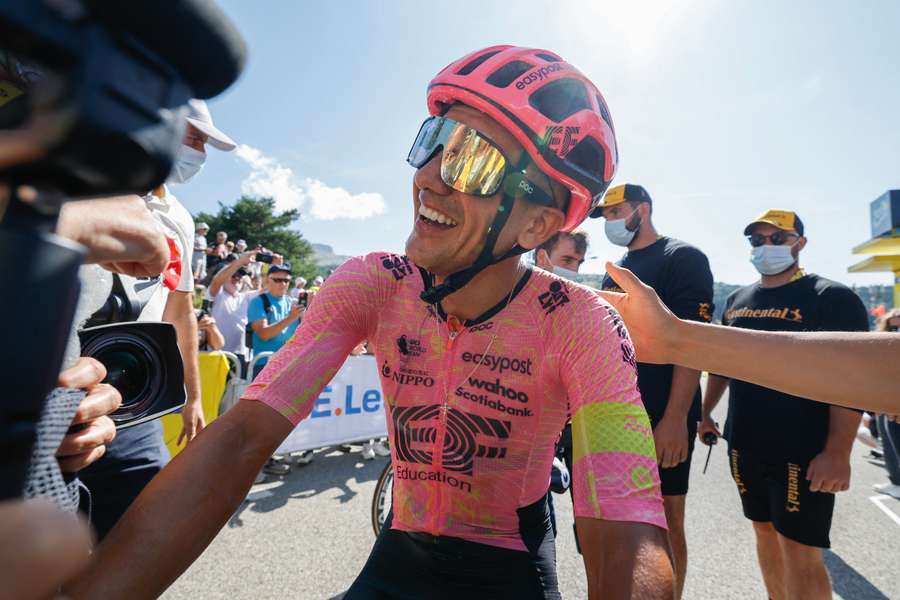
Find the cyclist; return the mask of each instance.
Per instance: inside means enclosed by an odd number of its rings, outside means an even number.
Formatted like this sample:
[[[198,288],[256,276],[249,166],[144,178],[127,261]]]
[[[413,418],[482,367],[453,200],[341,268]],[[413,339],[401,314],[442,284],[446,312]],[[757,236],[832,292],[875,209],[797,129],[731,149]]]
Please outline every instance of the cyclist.
[[[158,478],[98,552],[98,560],[71,593],[78,598],[158,594],[199,555],[243,499],[260,467],[299,421],[309,414],[319,393],[359,341],[368,340],[379,362],[395,471],[393,514],[346,598],[558,598],[554,544],[547,517],[546,494],[555,441],[571,412],[574,447],[575,508],[591,598],[672,598],[673,582],[652,434],[639,396],[632,344],[616,312],[594,292],[520,263],[518,255],[540,244],[560,229],[573,230],[596,204],[614,175],[617,159],[613,127],[601,94],[584,75],[550,51],[495,45],[449,64],[430,82],[427,95],[429,113],[407,158],[413,168],[413,230],[406,243],[407,257],[382,252],[349,260],[329,277],[296,334],[268,363],[240,403],[219,419]]]
[[[732,474],[739,492],[745,517],[753,521],[760,566],[767,591],[771,598],[831,598],[832,591],[820,548],[830,547],[829,535],[836,493],[848,489],[850,480],[850,453],[860,420],[859,412],[802,398],[735,379],[730,381],[729,409],[724,436],[728,439]],[[759,282],[738,289],[727,299],[722,323],[727,326],[768,331],[868,331],[868,317],[864,304],[854,292],[843,285],[806,272],[800,266],[798,257],[807,244],[803,223],[792,210],[769,210],[748,225],[744,231],[752,247],[751,261],[762,277]],[[703,406],[703,421],[698,432],[719,434],[710,416],[730,380],[710,374]]]
[[[605,218],[605,233],[612,244],[627,247],[627,252],[616,264],[632,271],[645,283],[655,289],[666,306],[679,317],[704,322],[712,319],[713,278],[706,255],[694,246],[671,237],[659,235],[652,220],[652,198],[642,185],[625,184],[611,188],[591,216]],[[676,365],[662,365],[639,362],[637,369],[642,398],[651,419],[660,471],[661,486],[676,569],[676,599],[681,597],[687,569],[688,552],[685,534],[685,509],[694,439],[700,417],[700,371]],[[601,285],[606,291],[622,291],[608,274]]]

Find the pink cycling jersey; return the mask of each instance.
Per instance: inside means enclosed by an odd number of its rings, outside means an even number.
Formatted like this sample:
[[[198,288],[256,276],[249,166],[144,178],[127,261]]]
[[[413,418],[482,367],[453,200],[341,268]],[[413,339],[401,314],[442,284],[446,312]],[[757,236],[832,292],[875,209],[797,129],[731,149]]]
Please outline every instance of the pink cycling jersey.
[[[588,288],[570,283],[540,269],[526,269],[511,295],[479,318],[461,325],[420,299],[428,274],[401,255],[376,253],[346,261],[323,285],[293,338],[273,357],[243,397],[264,402],[295,424],[310,414],[318,396],[356,345],[368,339],[379,365],[395,474],[392,528],[447,536],[524,551],[517,510],[533,504],[547,493],[555,442],[568,419],[572,419],[574,508],[576,516],[646,523],[666,527],[650,423],[638,393],[634,351],[625,327],[614,309]]]

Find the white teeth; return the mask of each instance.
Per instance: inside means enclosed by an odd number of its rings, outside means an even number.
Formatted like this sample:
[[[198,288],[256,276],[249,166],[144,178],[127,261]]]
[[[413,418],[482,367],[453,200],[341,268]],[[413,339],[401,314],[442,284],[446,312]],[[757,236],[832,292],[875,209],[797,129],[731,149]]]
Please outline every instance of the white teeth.
[[[418,212],[421,216],[438,223],[453,226],[457,225],[457,222],[445,215],[425,206],[424,204],[421,204]]]

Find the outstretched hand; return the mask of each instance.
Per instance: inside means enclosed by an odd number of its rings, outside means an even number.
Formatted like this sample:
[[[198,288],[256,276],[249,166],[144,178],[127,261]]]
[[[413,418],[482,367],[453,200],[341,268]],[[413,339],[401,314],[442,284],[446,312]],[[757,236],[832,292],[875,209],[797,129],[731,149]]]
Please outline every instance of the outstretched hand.
[[[629,270],[607,262],[606,267],[608,274],[625,293],[601,291],[597,292],[618,311],[624,320],[636,350],[638,362],[664,364],[671,363],[671,346],[677,335],[677,331],[680,321],[662,302],[652,288],[644,284]]]

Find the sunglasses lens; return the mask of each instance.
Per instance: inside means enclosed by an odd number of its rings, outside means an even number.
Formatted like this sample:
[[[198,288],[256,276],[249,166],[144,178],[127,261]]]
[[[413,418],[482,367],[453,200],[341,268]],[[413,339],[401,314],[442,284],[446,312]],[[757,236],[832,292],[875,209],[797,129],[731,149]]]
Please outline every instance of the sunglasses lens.
[[[765,243],[766,237],[760,234],[753,234],[749,236],[749,240],[752,247],[757,247],[761,246]]]
[[[775,232],[769,237],[774,245],[782,245],[787,239],[787,234],[780,232]]]
[[[431,117],[424,122],[408,155],[407,162],[415,168],[419,168],[428,162],[433,155],[435,150],[440,143],[441,132],[444,127],[444,119],[437,117]]]
[[[480,135],[477,131],[456,122],[447,139],[442,157],[441,174],[443,181],[452,188],[463,193],[479,196],[490,196],[497,192],[502,182],[505,173],[506,161],[499,149]]]

